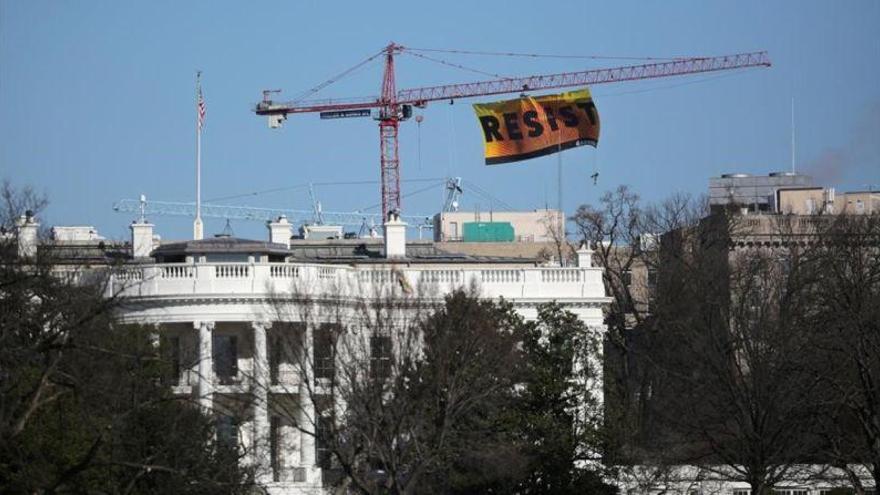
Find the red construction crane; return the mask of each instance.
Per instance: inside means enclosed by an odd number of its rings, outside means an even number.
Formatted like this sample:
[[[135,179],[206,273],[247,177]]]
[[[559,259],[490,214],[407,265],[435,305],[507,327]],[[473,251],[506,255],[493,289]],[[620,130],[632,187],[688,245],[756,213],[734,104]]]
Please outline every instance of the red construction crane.
[[[270,127],[277,128],[288,114],[321,112],[328,118],[359,116],[370,116],[370,109],[378,109],[380,137],[381,192],[383,218],[387,219],[390,211],[400,211],[400,166],[398,154],[398,124],[412,116],[412,106],[422,108],[432,101],[514,93],[684,75],[754,67],[769,67],[771,63],[765,51],[710,57],[678,58],[644,64],[552,74],[498,79],[411,89],[396,91],[394,55],[405,52],[430,60],[434,60],[417,52],[432,51],[457,52],[452,50],[428,50],[408,49],[392,42],[381,51],[334,78],[309,91],[307,95],[314,93],[380,56],[385,56],[384,72],[380,97],[313,100],[301,99],[289,102],[273,102],[269,96],[278,90],[263,91],[263,100],[256,105],[255,114],[268,116]],[[447,65],[456,65],[434,59]],[[458,52],[481,54],[483,52]]]

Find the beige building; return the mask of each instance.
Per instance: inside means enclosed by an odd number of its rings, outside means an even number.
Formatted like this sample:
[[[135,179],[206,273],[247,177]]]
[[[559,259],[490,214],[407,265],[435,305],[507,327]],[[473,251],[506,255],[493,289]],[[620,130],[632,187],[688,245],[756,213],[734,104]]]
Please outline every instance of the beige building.
[[[783,214],[810,215],[822,213],[834,214],[838,213],[855,214],[871,214],[875,212],[880,212],[880,191],[861,191],[836,194],[834,188],[808,187],[804,188],[781,189],[776,191],[777,212]]]
[[[507,222],[512,225],[514,232],[513,242],[548,242],[553,240],[552,230],[564,224],[564,216],[561,211],[553,209],[537,209],[531,211],[449,212],[443,212],[434,216],[434,240],[438,242],[445,241],[451,242],[466,241],[464,233],[464,224],[474,222],[478,223],[483,222],[495,223],[500,222]]]

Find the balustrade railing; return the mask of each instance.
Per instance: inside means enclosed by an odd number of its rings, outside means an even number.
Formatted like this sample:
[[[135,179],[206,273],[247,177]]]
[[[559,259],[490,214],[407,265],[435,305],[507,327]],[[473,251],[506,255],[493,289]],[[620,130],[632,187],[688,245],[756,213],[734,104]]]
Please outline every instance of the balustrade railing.
[[[481,282],[486,283],[518,283],[521,279],[521,270],[506,269],[504,270],[481,270],[480,273]]]
[[[161,265],[161,278],[167,279],[193,278],[194,272],[193,265],[187,264],[185,265]]]
[[[285,264],[274,264],[270,266],[270,276],[274,278],[299,278],[300,274],[299,267],[295,265]]]
[[[547,283],[564,283],[581,282],[581,270],[577,269],[557,268],[553,269],[541,269],[541,281]]]
[[[215,266],[215,277],[219,279],[224,278],[248,278],[250,275],[250,265],[246,264],[219,264]]]
[[[463,286],[475,281],[484,285],[488,294],[515,297],[565,297],[574,290],[573,285],[601,285],[601,275],[591,273],[600,269],[565,267],[554,268],[540,267],[500,268],[440,268],[428,266],[371,267],[328,266],[315,264],[267,263],[197,263],[193,264],[160,264],[124,267],[112,275],[114,279],[139,294],[161,293],[256,292],[282,290],[292,280],[310,280],[316,292],[341,290],[351,284],[384,286],[403,283],[414,284],[418,283],[439,284],[446,286]],[[223,281],[219,286],[212,281]]]
[[[421,281],[429,283],[455,283],[453,284],[461,283],[462,279],[462,271],[446,269],[447,270],[423,270],[418,273]]]

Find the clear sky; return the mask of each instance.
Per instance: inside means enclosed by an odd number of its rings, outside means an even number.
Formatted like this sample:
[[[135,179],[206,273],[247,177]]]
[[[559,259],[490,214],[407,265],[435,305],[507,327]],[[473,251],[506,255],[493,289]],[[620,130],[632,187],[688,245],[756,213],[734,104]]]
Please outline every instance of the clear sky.
[[[272,130],[250,110],[264,88],[282,88],[290,98],[360,61],[392,41],[411,47],[588,55],[672,57],[768,50],[774,67],[730,73],[597,86],[592,89],[603,125],[598,149],[580,148],[563,153],[563,203],[567,212],[620,184],[628,184],[649,201],[677,191],[705,193],[708,178],[726,172],[764,173],[790,168],[790,98],[795,97],[797,168],[842,191],[880,185],[880,1],[855,1],[505,2],[157,1],[152,2],[0,0],[0,176],[44,190],[52,202],[43,222],[55,225],[93,225],[110,238],[126,238],[132,215],[112,212],[113,201],[145,194],[155,200],[192,201],[194,197],[195,114],[194,71],[201,69],[208,108],[203,144],[203,198],[207,200],[289,186],[289,190],[224,201],[220,203],[307,209],[310,205],[304,183],[378,180],[378,128],[373,120],[320,121],[316,115],[293,115],[281,130]],[[413,120],[402,125],[400,141],[403,179],[460,176],[518,209],[556,205],[557,157],[551,156],[503,166],[483,166],[481,134],[469,102],[435,103],[424,110],[420,129]],[[617,65],[627,62],[441,55],[450,61],[499,75],[523,75]],[[485,79],[481,76],[402,55],[397,64],[398,88]],[[317,187],[325,211],[357,210],[380,202],[377,185]],[[378,94],[382,67],[376,62],[317,95],[332,97]],[[404,199],[404,213],[432,214],[440,209],[443,191],[436,188]],[[164,239],[191,236],[191,220],[175,217],[152,218]],[[266,229],[258,223],[233,222],[236,235],[264,238]],[[462,207],[489,210],[491,202],[466,187]],[[205,234],[219,233],[225,221],[208,219]],[[403,183],[404,195],[424,187],[426,183]],[[597,187],[589,178],[595,169],[601,173]]]

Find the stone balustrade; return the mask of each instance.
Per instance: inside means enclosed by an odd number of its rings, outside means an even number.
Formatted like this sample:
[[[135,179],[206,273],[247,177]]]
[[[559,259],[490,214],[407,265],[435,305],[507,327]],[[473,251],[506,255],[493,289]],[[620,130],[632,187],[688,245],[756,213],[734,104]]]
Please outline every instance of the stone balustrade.
[[[370,295],[370,288],[395,286],[409,293],[425,285],[436,289],[434,293],[442,294],[476,283],[484,296],[511,299],[559,300],[604,297],[601,267],[497,267],[489,265],[462,268],[431,265],[363,265],[359,266],[294,263],[234,263],[208,262],[204,263],[180,263],[150,264],[133,267],[129,266],[112,275],[108,289],[111,293],[131,297],[201,297],[242,295],[261,296],[307,291],[311,296],[328,295],[340,295],[340,291],[351,289],[351,294]]]

